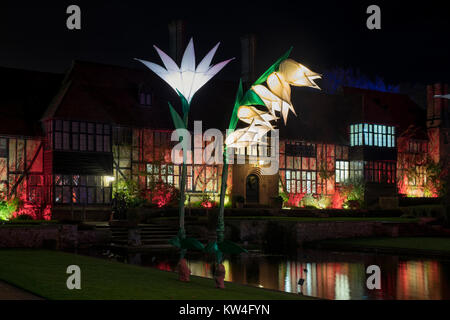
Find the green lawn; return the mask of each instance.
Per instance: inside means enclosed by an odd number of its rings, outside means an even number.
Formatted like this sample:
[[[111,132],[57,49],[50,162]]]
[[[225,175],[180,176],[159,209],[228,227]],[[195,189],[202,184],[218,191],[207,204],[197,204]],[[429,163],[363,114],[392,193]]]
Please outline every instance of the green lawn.
[[[306,299],[307,297],[257,288],[231,283],[226,283],[226,288],[222,290],[214,288],[213,280],[191,276],[191,283],[178,282],[176,273],[168,272],[89,257],[55,251],[33,250],[0,250],[0,279],[48,299],[178,299],[290,299]],[[69,265],[78,265],[81,269],[81,290],[68,290],[66,286],[67,275],[66,270]]]
[[[371,222],[377,221],[382,222],[387,222],[406,223],[417,222],[420,220],[417,218],[389,217],[322,217],[300,217],[278,216],[233,216],[231,217],[225,217],[225,220],[264,220],[281,221],[304,222],[328,222],[332,221],[353,222],[362,222],[366,221]],[[152,220],[161,222],[163,221],[178,220],[178,217],[159,217]],[[205,217],[199,217],[196,221],[203,221],[208,219]]]
[[[429,251],[441,251],[450,253],[450,238],[418,237],[401,237],[397,238],[371,238],[349,239],[328,240],[320,241],[320,244],[340,246],[338,245],[346,246],[372,248],[390,248]]]
[[[271,220],[282,221],[305,222],[325,222],[336,221],[351,222],[374,221],[399,222],[416,222],[419,220],[416,218],[386,217],[387,218],[378,217],[328,217],[324,218],[316,217],[289,217],[267,216],[242,216],[240,217],[226,217],[226,219],[231,220]]]

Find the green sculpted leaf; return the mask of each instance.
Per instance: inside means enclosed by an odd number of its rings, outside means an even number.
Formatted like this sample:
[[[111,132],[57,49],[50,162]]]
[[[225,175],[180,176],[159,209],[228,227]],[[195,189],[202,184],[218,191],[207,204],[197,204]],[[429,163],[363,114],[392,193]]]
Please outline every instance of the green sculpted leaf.
[[[219,250],[216,242],[214,240],[213,242],[209,242],[206,246],[204,250],[207,253],[214,254]]]
[[[182,105],[183,117],[184,122],[186,125],[187,128],[187,119],[189,112],[190,108],[190,104],[189,103],[182,93],[177,89],[177,92],[180,97]]]
[[[247,250],[232,242],[228,240],[224,240],[224,241],[218,244],[218,249],[224,253],[231,254],[247,253],[248,252]]]
[[[254,85],[256,85],[264,83],[267,79],[270,74],[278,70],[279,66],[281,63],[283,61],[288,58],[293,48],[292,46],[285,54],[281,57],[268,69],[264,72],[262,76],[255,81]]]
[[[203,251],[205,248],[203,244],[196,239],[194,238],[186,238],[181,240],[181,248],[184,249],[198,250]]]
[[[234,108],[232,114],[230,122],[229,127],[230,130],[234,130],[236,128],[238,121],[237,112],[240,106],[240,101],[242,100],[243,94],[243,90],[242,79],[240,79],[238,90],[236,95]]]
[[[261,98],[252,90],[248,90],[240,103],[240,106],[245,106],[258,105],[265,106],[265,104]]]
[[[172,245],[178,248],[181,248],[180,238],[177,236],[175,236],[175,237],[169,240],[168,242]]]
[[[185,123],[181,118],[178,113],[172,106],[170,102],[168,102],[170,110],[171,115],[176,129],[186,129]]]

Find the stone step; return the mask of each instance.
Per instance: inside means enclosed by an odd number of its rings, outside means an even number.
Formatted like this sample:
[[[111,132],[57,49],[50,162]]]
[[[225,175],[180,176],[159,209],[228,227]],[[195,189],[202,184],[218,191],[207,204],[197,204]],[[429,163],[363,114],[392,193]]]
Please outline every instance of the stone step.
[[[141,240],[141,244],[143,245],[147,245],[165,244],[169,244],[169,240],[171,239],[162,239],[160,240],[152,239],[150,240]],[[114,244],[122,245],[126,245],[128,244],[128,240],[122,239],[120,240],[116,240],[111,242]],[[198,239],[201,243],[206,244],[207,242],[206,240]]]
[[[140,232],[143,233],[167,233],[167,232],[171,233],[175,232],[176,234],[178,231],[178,229],[160,229],[156,230],[146,229],[140,229]],[[129,229],[119,230],[117,230],[111,229],[111,232],[114,233],[128,233]],[[105,230],[104,228],[103,230]]]
[[[143,235],[162,235],[167,234],[169,235],[176,234],[179,232],[177,231],[141,231],[140,234]],[[123,232],[112,232],[112,234],[117,235],[123,235],[125,236],[129,234],[128,230]]]
[[[143,234],[163,234],[167,233],[169,234],[178,233],[178,230],[173,230],[174,229],[170,230],[140,230],[140,233]]]
[[[170,244],[156,244],[152,245],[144,245],[139,248],[140,250],[145,249],[173,249],[174,247]]]

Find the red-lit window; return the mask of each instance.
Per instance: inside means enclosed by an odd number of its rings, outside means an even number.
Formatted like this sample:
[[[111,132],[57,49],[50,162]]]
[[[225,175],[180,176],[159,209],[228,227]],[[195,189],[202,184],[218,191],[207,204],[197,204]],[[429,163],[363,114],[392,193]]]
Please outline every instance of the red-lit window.
[[[415,140],[409,140],[408,145],[408,152],[411,153],[426,153],[427,151],[427,141]]]
[[[369,182],[382,183],[394,184],[396,180],[395,176],[396,174],[396,166],[395,162],[381,161],[366,161],[364,165],[364,170],[365,180]]]
[[[43,200],[42,195],[44,182],[43,184],[43,176],[41,175],[30,175],[28,178],[28,201],[30,201],[34,203],[41,203]]]

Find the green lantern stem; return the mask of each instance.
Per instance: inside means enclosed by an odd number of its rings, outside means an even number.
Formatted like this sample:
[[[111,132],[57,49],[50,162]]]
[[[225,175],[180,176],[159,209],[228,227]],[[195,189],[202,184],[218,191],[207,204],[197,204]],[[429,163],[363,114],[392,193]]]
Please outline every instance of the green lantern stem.
[[[181,174],[180,187],[179,212],[179,226],[178,237],[180,240],[181,244],[185,238],[186,240],[185,221],[185,200],[186,198],[185,193],[186,189],[187,167],[187,151],[185,147],[183,147],[183,161]],[[176,129],[187,129],[188,123],[188,113],[190,108],[190,104],[181,93],[177,90],[178,94],[180,97],[182,104],[183,117],[182,119],[169,102],[170,112]],[[180,259],[183,259],[185,255],[187,250],[180,246]]]
[[[227,187],[228,171],[229,166],[228,161],[227,147],[224,145],[222,175],[221,180],[220,199],[218,219],[216,233],[217,238],[216,243],[219,244],[224,242],[225,223],[224,222],[224,208],[225,196]],[[240,106],[245,105],[265,105],[258,95],[251,89],[248,90],[244,96],[243,91],[242,79],[241,78],[239,85],[229,126],[229,131],[235,131],[238,122],[237,113]],[[264,83],[272,72],[277,71],[281,62],[288,58],[291,52],[293,47],[292,47],[281,57],[258,78],[253,85],[256,85]],[[223,260],[223,254],[219,248],[216,252],[216,260],[218,264],[221,264]]]

